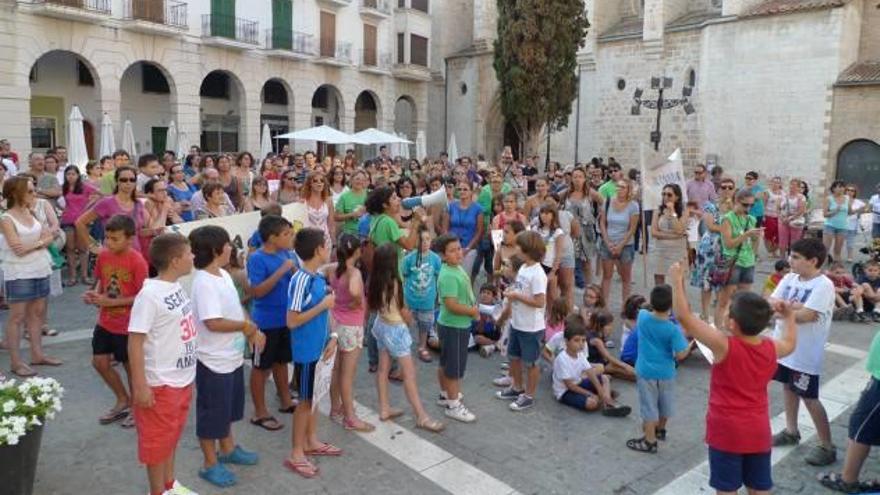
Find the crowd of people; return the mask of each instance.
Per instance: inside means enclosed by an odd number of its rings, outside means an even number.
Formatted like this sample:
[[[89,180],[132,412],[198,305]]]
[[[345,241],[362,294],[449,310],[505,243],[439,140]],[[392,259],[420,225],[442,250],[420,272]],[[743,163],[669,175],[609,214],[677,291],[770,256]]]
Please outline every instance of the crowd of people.
[[[204,460],[199,476],[220,488],[234,485],[238,478],[229,465],[256,465],[259,454],[245,449],[232,435],[231,424],[245,418],[245,358],[253,365],[247,380],[254,411],[250,424],[273,432],[285,427],[266,404],[265,389],[271,376],[279,399],[279,414],[292,414],[292,447],[284,466],[306,478],[320,475],[314,457],[344,455],[343,449],[320,440],[314,402],[319,364],[333,359],[329,419],[354,432],[372,432],[376,427],[355,414],[354,383],[363,347],[367,348],[369,373],[375,373],[380,421],[388,421],[405,414],[389,402],[389,381],[401,381],[418,428],[437,434],[447,427],[424,408],[416,378],[416,361],[437,362],[438,402],[446,418],[469,424],[477,419],[461,392],[470,351],[507,356],[496,396],[518,412],[534,407],[542,362],[551,366],[553,395],[562,405],[615,417],[629,416],[632,407],[620,403],[613,380],[635,382],[644,434],[625,443],[636,452],[657,453],[674,411],[676,366],[702,343],[713,355],[707,422],[711,484],[719,493],[733,493],[744,484],[755,494],[771,490],[770,448],[800,442],[796,412],[803,401],[819,436],[805,461],[822,467],[837,461],[828,420],[818,394],[825,347],[836,307],[854,321],[880,320],[880,265],[869,261],[863,277],[853,281],[842,262],[853,259],[862,213],[873,213],[873,236],[880,236],[880,194],[861,202],[856,186],[834,181],[827,196],[811,198],[806,181],[771,177],[766,188],[754,170],[740,180],[699,164],[686,184],[665,184],[660,204],[644,204],[638,169],[625,170],[612,158],[566,167],[550,162],[539,172],[536,156],[517,161],[508,147],[493,164],[482,156],[409,160],[391,157],[383,145],[377,157],[358,162],[352,149],[339,156],[293,153],[286,147],[257,161],[250,153],[208,154],[193,146],[186,157],[145,154],[134,159],[120,150],[81,170],[68,164],[64,147],[29,155],[26,165],[0,140],[0,176],[5,211],[0,220],[4,304],[9,305],[4,340],[14,376],[34,376],[37,366],[61,366],[61,360],[43,352],[42,338],[56,333],[47,323],[49,296],[79,284],[87,286],[82,301],[99,309],[92,342],[94,368],[115,396],[115,403],[98,421],[137,429],[139,460],[147,466],[151,494],[193,493],[175,480],[174,455],[195,392],[196,430]],[[857,480],[870,446],[880,442],[880,341],[874,339],[867,362],[873,378],[851,418],[849,447],[843,474],[825,473],[822,484],[850,494],[875,485]],[[259,211],[261,219],[246,245],[236,245],[223,227],[201,224],[186,237],[166,231],[169,225]],[[783,383],[787,427],[771,438],[767,389],[771,379]],[[761,295],[751,293],[760,253],[778,262]],[[633,265],[642,258],[655,286],[647,295],[633,294]],[[281,206],[302,202],[308,214],[300,230],[283,216]],[[615,272],[620,280],[620,317],[616,319],[609,304]],[[444,190],[447,201],[423,205],[408,200]],[[701,292],[698,316],[687,305],[687,285]],[[821,241],[810,231],[812,211],[824,218]],[[20,353],[22,329],[30,340],[29,365]],[[188,290],[180,283],[195,268]],[[761,334],[776,319],[772,337]]]

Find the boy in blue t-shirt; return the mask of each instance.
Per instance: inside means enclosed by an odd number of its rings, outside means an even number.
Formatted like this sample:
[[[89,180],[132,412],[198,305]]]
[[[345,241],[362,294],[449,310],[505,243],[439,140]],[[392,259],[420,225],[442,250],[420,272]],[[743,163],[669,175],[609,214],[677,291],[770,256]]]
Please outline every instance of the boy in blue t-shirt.
[[[640,438],[628,440],[626,444],[630,449],[642,452],[657,453],[657,440],[666,440],[666,423],[673,413],[674,393],[674,381],[676,373],[676,360],[686,358],[688,351],[688,343],[675,323],[670,321],[670,312],[672,305],[672,291],[670,285],[662,284],[654,287],[650,295],[650,304],[653,311],[640,310],[637,321],[637,327],[639,332],[636,365],[637,384],[644,435]]]
[[[261,236],[260,230],[258,228],[247,241],[248,253],[252,253],[262,247],[264,241]],[[283,213],[281,206],[276,203],[271,203],[260,210],[261,219],[270,215],[282,217]],[[290,250],[292,246],[288,245],[285,249]]]
[[[266,379],[272,374],[282,406],[278,412],[293,413],[295,407],[290,394],[290,389],[286,386],[288,365],[291,361],[290,332],[286,323],[287,291],[291,277],[296,270],[294,257],[290,250],[293,234],[291,223],[279,215],[266,215],[260,220],[258,231],[262,247],[249,256],[247,262],[247,272],[253,298],[251,316],[258,327],[266,336],[266,344],[262,353],[253,355],[253,366],[250,378],[251,395],[254,406],[254,414],[250,423],[270,431],[281,429],[283,425],[267,411],[264,394]]]
[[[302,260],[300,268],[291,278],[288,289],[286,323],[292,332],[291,354],[294,365],[294,374],[298,378],[300,404],[294,411],[292,449],[284,463],[289,469],[306,478],[312,478],[318,474],[318,468],[308,460],[307,456],[338,456],[342,454],[342,450],[334,446],[317,440],[317,413],[311,409],[315,383],[315,371],[319,358],[326,362],[336,353],[336,333],[328,334],[329,310],[334,307],[335,297],[330,292],[326,279],[319,272],[319,267],[328,262],[330,255],[323,230],[313,228],[305,228],[297,232],[294,243],[296,254]]]
[[[429,337],[436,338],[434,327],[437,304],[437,282],[442,263],[440,256],[431,250],[431,235],[425,226],[420,226],[418,249],[411,252],[404,257],[400,270],[404,285],[404,299],[412,314],[412,319],[419,336],[418,356],[422,361],[428,363],[433,360],[428,348]]]

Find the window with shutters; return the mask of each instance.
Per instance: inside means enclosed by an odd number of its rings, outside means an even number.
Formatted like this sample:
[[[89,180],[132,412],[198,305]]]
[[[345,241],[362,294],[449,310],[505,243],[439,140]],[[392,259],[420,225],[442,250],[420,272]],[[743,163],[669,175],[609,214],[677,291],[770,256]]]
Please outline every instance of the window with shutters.
[[[336,25],[336,17],[333,13],[322,11],[320,14],[320,56],[332,58],[335,57],[336,45],[335,31]]]
[[[377,67],[377,29],[375,26],[368,24],[364,24],[363,29],[363,65]]]
[[[397,64],[405,64],[405,33],[398,33],[397,38]]]
[[[415,65],[428,66],[428,39],[424,37],[412,34],[410,36],[410,63]]]

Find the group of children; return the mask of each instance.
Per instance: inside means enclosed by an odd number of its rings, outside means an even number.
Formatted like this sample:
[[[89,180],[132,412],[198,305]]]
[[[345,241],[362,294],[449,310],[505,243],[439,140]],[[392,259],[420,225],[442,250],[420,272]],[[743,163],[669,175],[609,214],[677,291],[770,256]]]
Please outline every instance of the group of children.
[[[147,466],[151,494],[192,494],[174,478],[174,456],[196,388],[196,431],[204,460],[198,475],[217,486],[232,486],[238,478],[228,465],[255,465],[260,458],[235,442],[230,425],[244,417],[244,352],[253,352],[250,388],[255,410],[251,423],[269,430],[281,429],[281,423],[268,412],[264,396],[266,380],[272,374],[281,403],[280,413],[293,413],[292,447],[284,466],[307,478],[320,474],[311,457],[343,455],[343,450],[319,440],[313,403],[317,363],[335,358],[330,393],[331,419],[354,431],[369,432],[376,428],[354,414],[353,384],[365,332],[372,332],[380,351],[376,381],[382,422],[404,414],[389,403],[388,378],[393,359],[400,368],[404,389],[419,428],[439,433],[446,425],[427,414],[418,393],[410,330],[417,331],[419,358],[435,338],[439,344],[438,403],[448,418],[472,423],[477,416],[465,406],[461,389],[470,348],[476,345],[483,354],[505,349],[510,369],[497,398],[511,401],[510,410],[521,411],[534,406],[542,358],[552,362],[552,393],[561,404],[616,417],[629,415],[630,407],[619,404],[610,378],[636,381],[644,435],[625,442],[633,450],[655,454],[667,435],[667,422],[674,412],[676,366],[694,348],[688,337],[702,343],[713,352],[706,431],[712,486],[720,492],[733,492],[743,484],[754,490],[770,490],[770,447],[798,443],[797,406],[802,400],[815,423],[819,441],[806,460],[814,465],[829,465],[836,457],[825,412],[818,397],[822,360],[834,303],[842,297],[831,278],[822,275],[826,248],[816,240],[801,240],[792,246],[790,273],[780,276],[768,299],[744,291],[731,304],[728,336],[691,315],[680,264],[670,268],[670,285],[655,286],[648,299],[634,294],[624,304],[619,358],[609,351],[614,318],[605,308],[599,287],[587,287],[581,312],[572,312],[563,297],[547,303],[546,243],[538,232],[523,230],[519,220],[508,221],[496,264],[497,285],[482,286],[476,298],[471,279],[462,267],[463,249],[455,235],[422,236],[419,247],[402,259],[392,243],[376,248],[366,285],[358,264],[363,251],[357,236],[341,235],[334,265],[322,231],[306,228],[294,234],[289,222],[277,215],[264,215],[259,224],[260,247],[247,256],[249,311],[230,302],[241,297],[229,272],[233,247],[224,228],[198,227],[186,238],[176,234],[159,234],[150,245],[149,258],[158,276],[148,279],[146,263],[131,246],[135,223],[122,215],[107,221],[105,247],[97,258],[97,286],[83,298],[100,309],[93,339],[93,365],[117,397],[115,406],[99,420],[137,427],[139,460]],[[784,383],[787,428],[771,438],[766,387],[771,379]],[[869,264],[858,292],[864,302],[880,282],[880,265]],[[114,360],[125,365],[131,396],[111,364]],[[288,390],[288,364],[293,364],[298,406]],[[759,335],[775,315],[778,321],[772,339]],[[179,283],[195,267],[191,292]]]

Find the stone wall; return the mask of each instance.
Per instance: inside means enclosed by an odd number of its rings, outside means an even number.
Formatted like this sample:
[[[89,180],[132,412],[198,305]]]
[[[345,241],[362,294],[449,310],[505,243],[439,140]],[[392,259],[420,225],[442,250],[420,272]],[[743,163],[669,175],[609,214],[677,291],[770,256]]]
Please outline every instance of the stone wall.
[[[832,121],[829,144],[829,170],[832,177],[836,174],[836,166],[838,153],[850,141],[861,139],[868,139],[880,144],[880,90],[880,86],[867,86],[836,87],[833,92],[833,104]],[[872,184],[863,184],[862,188],[874,186]]]

